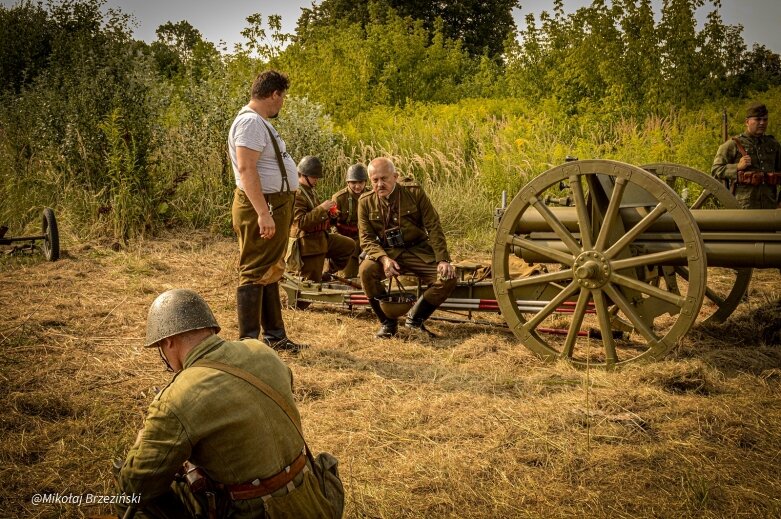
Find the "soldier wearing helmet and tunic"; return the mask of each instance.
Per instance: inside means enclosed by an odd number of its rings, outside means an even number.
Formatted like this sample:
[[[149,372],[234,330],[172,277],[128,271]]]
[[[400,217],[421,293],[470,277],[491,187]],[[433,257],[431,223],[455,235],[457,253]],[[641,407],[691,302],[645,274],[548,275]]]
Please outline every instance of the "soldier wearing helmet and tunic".
[[[171,382],[156,395],[148,410],[144,424],[119,473],[119,490],[127,495],[141,495],[135,517],[210,517],[263,518],[271,507],[297,517],[333,517],[332,507],[320,491],[309,460],[304,453],[305,443],[292,419],[300,420],[292,392],[292,373],[271,348],[257,340],[227,341],[216,335],[221,329],[207,304],[194,290],[174,289],[159,295],[149,309],[145,347],[158,349],[165,364],[175,373]],[[234,373],[238,371],[260,380],[272,388],[287,405],[289,411],[285,411],[270,398]],[[198,485],[187,485],[194,475],[205,476],[209,486],[201,492]]]
[[[332,220],[338,233],[351,239],[355,242],[355,247],[346,267],[339,274],[345,278],[355,278],[358,273],[358,265],[361,252],[358,233],[358,200],[363,193],[371,191],[367,186],[368,176],[366,167],[361,162],[348,167],[346,178],[347,186],[333,195],[332,199],[336,204],[335,208],[331,208]]]
[[[321,161],[316,156],[306,156],[298,163],[299,185],[294,204],[293,221],[289,237],[298,238],[302,262],[300,276],[304,279],[319,282],[323,279],[323,268],[327,257],[330,261],[329,272],[334,273],[346,266],[354,249],[354,242],[349,238],[328,232],[331,226],[329,211],[337,204],[332,200],[320,201],[315,189],[324,172]]]

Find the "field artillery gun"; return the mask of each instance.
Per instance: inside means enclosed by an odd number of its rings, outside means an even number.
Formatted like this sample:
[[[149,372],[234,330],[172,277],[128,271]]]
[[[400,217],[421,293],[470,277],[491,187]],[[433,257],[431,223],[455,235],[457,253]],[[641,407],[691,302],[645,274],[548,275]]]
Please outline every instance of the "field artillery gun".
[[[470,321],[474,312],[498,313],[523,345],[547,360],[562,359],[578,366],[611,367],[664,357],[696,322],[722,322],[734,312],[748,288],[753,268],[781,267],[781,210],[741,210],[732,194],[718,180],[686,166],[664,163],[636,166],[609,160],[571,161],[541,174],[520,190],[510,203],[494,213],[497,230],[489,276],[469,276],[469,269],[458,268],[462,276],[451,297],[440,306],[440,310],[465,313]],[[323,303],[351,308],[369,306],[361,287],[342,283],[309,283],[288,275],[282,285],[291,304]],[[522,261],[535,266],[520,276],[513,269]]]
[[[748,285],[752,268],[781,267],[781,210],[740,210],[731,194],[713,178],[686,167],[672,164],[654,164],[640,167],[609,160],[586,160],[566,163],[545,172],[522,188],[505,210],[498,227],[492,258],[493,288],[503,317],[520,342],[544,359],[563,359],[577,365],[613,367],[633,362],[661,358],[672,349],[700,317],[714,322],[726,319],[738,305]],[[512,256],[549,266],[546,273],[514,280],[508,271]],[[720,292],[707,284],[709,267],[728,277],[727,289]],[[537,312],[522,312],[515,302],[524,298],[546,302]],[[544,204],[545,199],[571,200],[575,206],[554,207]],[[581,332],[591,326],[603,330],[598,338]],[[553,335],[543,332],[549,329],[568,329],[566,335]],[[562,313],[557,311],[563,305],[574,305],[572,312]],[[689,196],[682,197],[675,187],[684,186]],[[565,197],[560,196],[563,187],[570,193]],[[692,204],[682,198],[695,198]]]
[[[0,226],[0,245],[11,245],[12,248],[9,252],[23,251],[34,251],[36,242],[40,242],[40,249],[44,256],[49,261],[56,261],[60,256],[60,252],[59,233],[56,218],[54,212],[51,208],[43,208],[41,223],[41,234],[21,236],[7,236],[8,226]],[[12,245],[20,242],[21,245]]]

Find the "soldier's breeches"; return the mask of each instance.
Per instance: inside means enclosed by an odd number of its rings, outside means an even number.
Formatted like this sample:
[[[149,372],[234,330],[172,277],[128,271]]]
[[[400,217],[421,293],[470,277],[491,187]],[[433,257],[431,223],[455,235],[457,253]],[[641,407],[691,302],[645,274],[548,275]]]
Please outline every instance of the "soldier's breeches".
[[[324,263],[326,258],[330,259],[336,270],[344,269],[353,254],[355,247],[355,243],[352,239],[336,234],[327,234],[327,252],[324,254],[311,255],[302,257],[302,264],[300,275],[303,279],[318,282],[322,281],[322,274]]]
[[[456,279],[443,280],[439,279],[436,263],[427,263],[410,252],[404,252],[395,259],[401,268],[403,274],[411,274],[417,276],[420,280],[421,284],[428,287],[421,296],[429,303],[438,307],[447,299],[454,289],[457,283]],[[381,263],[367,258],[361,264],[359,268],[359,275],[367,297],[372,298],[385,294],[386,290],[382,282],[386,277]]]
[[[289,193],[281,193],[265,194],[266,200],[272,207],[272,216],[276,227],[274,236],[270,239],[261,238],[257,220],[258,216],[253,206],[243,191],[236,188],[232,208],[232,215],[233,227],[238,239],[240,252],[238,269],[240,285],[258,283],[266,272],[282,258],[286,251],[290,227],[292,219],[292,209],[293,195]]]
[[[342,270],[340,275],[345,278],[355,278],[358,274],[358,268],[360,255],[361,251],[357,237],[354,241],[354,248],[352,254],[349,258],[346,264]]]

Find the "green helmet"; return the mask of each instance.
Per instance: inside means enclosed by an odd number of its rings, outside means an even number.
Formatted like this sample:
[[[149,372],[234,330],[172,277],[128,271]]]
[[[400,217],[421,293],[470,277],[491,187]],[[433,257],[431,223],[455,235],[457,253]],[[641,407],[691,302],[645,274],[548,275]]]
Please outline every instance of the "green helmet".
[[[300,174],[309,177],[318,178],[322,178],[323,174],[323,167],[319,158],[315,156],[304,156],[298,164],[297,169]]]
[[[348,182],[364,182],[368,181],[368,175],[366,167],[362,163],[358,163],[349,167],[347,171],[346,180]]]
[[[160,294],[151,305],[148,313],[146,338],[144,347],[153,347],[159,340],[189,331],[206,328],[214,328],[216,334],[221,330],[211,310],[202,297],[192,290],[184,289],[173,289]]]

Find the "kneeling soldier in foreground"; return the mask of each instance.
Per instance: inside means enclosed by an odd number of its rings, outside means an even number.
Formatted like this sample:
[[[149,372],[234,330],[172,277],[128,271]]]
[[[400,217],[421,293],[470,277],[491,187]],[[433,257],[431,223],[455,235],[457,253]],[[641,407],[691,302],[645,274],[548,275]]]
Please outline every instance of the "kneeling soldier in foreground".
[[[220,328],[206,302],[195,291],[176,289],[161,294],[149,309],[145,348],[157,348],[164,362],[175,375],[170,384],[157,394],[149,408],[145,422],[119,473],[119,490],[128,495],[140,494],[141,503],[136,517],[207,517],[262,518],[268,515],[315,518],[334,516],[331,505],[322,494],[305,451],[305,443],[297,429],[300,419],[292,394],[292,373],[271,348],[256,340],[229,342],[216,335]],[[253,377],[268,386],[285,407],[286,411],[252,381]]]
[[[377,298],[387,293],[381,280],[404,273],[413,273],[428,287],[412,308],[404,326],[431,335],[423,324],[447,298],[456,286],[455,269],[451,264],[444,233],[441,226],[438,214],[420,185],[410,180],[398,181],[398,175],[392,162],[386,158],[376,158],[370,164],[368,170],[372,191],[361,196],[358,207],[358,219],[360,244],[367,257],[358,268],[362,284],[371,306],[381,323],[381,327],[376,336],[382,338],[389,338],[397,334],[397,321],[384,314]]]

